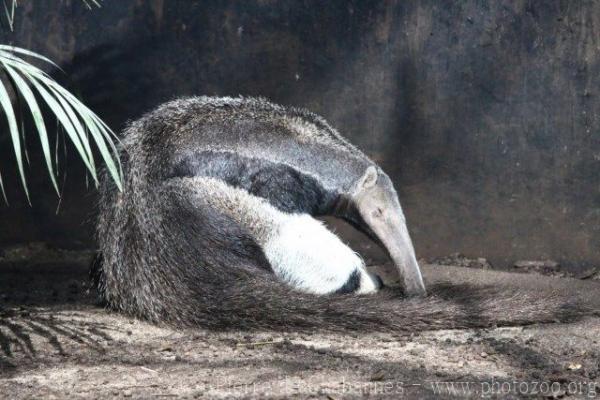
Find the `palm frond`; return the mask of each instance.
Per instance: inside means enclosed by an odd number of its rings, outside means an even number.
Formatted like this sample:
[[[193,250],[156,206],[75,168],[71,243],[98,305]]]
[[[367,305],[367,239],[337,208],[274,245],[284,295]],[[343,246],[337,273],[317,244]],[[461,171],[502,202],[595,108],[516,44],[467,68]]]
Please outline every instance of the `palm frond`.
[[[36,94],[42,99],[57,121],[67,134],[96,185],[98,184],[96,165],[92,149],[92,144],[96,146],[103,161],[106,165],[110,175],[121,190],[122,172],[117,150],[115,145],[116,135],[101,119],[67,90],[56,82],[42,70],[20,57],[22,55],[33,57],[55,65],[52,61],[38,54],[25,49],[0,44],[0,67],[10,79],[17,95],[24,99],[32,118],[39,137],[46,166],[56,192],[60,196],[49,140],[45,123]],[[22,156],[25,145],[19,133],[19,128],[10,97],[4,82],[0,81],[0,107],[6,116],[21,181],[28,199],[29,197]],[[0,179],[0,188],[5,198],[3,183]]]
[[[92,9],[92,6],[95,6],[99,8],[101,7],[99,0],[82,0],[85,5],[90,9]]]
[[[17,5],[17,0],[10,0],[8,5],[6,0],[4,0],[3,3],[6,17],[9,24],[9,27],[11,31],[13,31],[14,25],[14,18],[15,10],[18,4]]]

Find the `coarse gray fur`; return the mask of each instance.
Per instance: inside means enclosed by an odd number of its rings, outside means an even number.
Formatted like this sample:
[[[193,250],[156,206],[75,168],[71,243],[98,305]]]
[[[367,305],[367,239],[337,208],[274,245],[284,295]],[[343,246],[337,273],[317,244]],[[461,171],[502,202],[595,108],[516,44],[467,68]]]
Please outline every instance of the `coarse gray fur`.
[[[497,293],[493,290],[470,292],[462,288],[429,288],[433,293],[426,297],[408,298],[388,288],[371,295],[344,294],[314,295],[296,289],[276,276],[265,253],[265,244],[271,233],[273,218],[290,215],[334,215],[347,220],[377,240],[386,248],[404,276],[405,293],[421,295],[425,293],[403,215],[390,179],[367,157],[344,139],[320,117],[301,109],[280,107],[263,99],[196,97],[169,102],[132,123],[124,132],[121,149],[124,177],[122,193],[105,175],[102,181],[98,233],[101,257],[92,272],[101,296],[110,307],[155,322],[164,322],[179,326],[200,326],[213,329],[248,328],[403,331],[544,322],[574,316],[573,309],[556,298],[534,293]],[[359,287],[354,274],[339,292],[351,292]],[[478,305],[475,315],[463,307],[468,302]]]

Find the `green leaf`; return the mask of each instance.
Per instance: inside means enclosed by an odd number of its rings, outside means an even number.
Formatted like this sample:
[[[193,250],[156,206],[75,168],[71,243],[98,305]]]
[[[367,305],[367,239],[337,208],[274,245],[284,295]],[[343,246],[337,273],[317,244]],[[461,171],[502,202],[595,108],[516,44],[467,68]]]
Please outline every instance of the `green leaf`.
[[[101,127],[94,124],[92,119],[88,114],[83,117],[85,118],[91,133],[102,156],[106,161],[106,165],[110,174],[120,190],[122,190],[121,179],[122,181],[122,175],[120,167],[120,163],[118,170],[116,165],[113,161],[113,158],[108,149],[105,143],[104,137],[101,133]],[[113,142],[107,141],[111,144]]]
[[[59,69],[61,68],[58,65],[48,58],[32,51],[25,49],[8,45],[0,45],[0,50],[11,53],[17,53],[25,55],[39,59],[44,61]]]
[[[82,160],[88,169],[94,180],[97,181],[97,178],[95,169],[88,158],[88,155],[80,140],[80,136],[72,124],[70,119],[65,112],[62,107],[46,89],[41,83],[37,81],[35,76],[27,74],[31,83],[33,84],[36,89],[40,94],[48,106],[55,115],[65,130],[79,154]]]
[[[95,170],[95,165],[92,151],[89,145],[88,137],[86,133],[86,129],[82,126],[80,121],[76,114],[69,103],[65,100],[63,95],[52,85],[52,81],[45,78],[40,78],[52,92],[63,108],[66,112],[77,133],[82,144],[87,153],[90,163]],[[60,86],[56,85],[57,86],[62,89]]]
[[[8,204],[8,200],[5,191],[3,181],[1,173],[0,174],[0,190],[2,193],[5,203]]]
[[[94,5],[99,8],[101,7],[101,6],[98,0],[82,0],[86,6],[90,9],[92,9],[92,5],[91,7],[90,2],[93,6]]]
[[[60,196],[60,192],[58,186],[52,164],[49,141],[43,117],[40,109],[33,93],[25,81],[17,72],[14,68],[9,65],[4,65],[4,67],[10,76],[25,100],[31,112],[37,131],[39,135],[43,154],[45,158],[47,168],[52,181],[52,183],[58,195]]]
[[[21,72],[41,95],[50,109],[55,115],[61,124],[65,129],[68,135],[79,153],[84,163],[92,175],[95,181],[97,181],[95,169],[89,159],[87,151],[84,148],[80,139],[80,135],[65,112],[62,107],[38,80],[44,80],[53,82],[47,75],[34,66],[24,63],[24,61],[11,58],[2,60],[2,64],[7,65],[11,65],[21,70]],[[85,133],[82,134],[85,138]]]
[[[57,119],[57,124],[63,127],[97,186],[98,182],[91,142],[95,144],[112,178],[121,191],[123,174],[118,151],[115,142],[119,140],[113,131],[94,113],[67,90],[56,82],[46,73],[39,68],[25,61],[17,55],[21,54],[33,57],[55,65],[48,59],[28,50],[0,44],[0,69],[4,69],[14,83],[18,95],[22,96],[27,104],[42,144],[42,149],[48,171],[51,177],[54,188],[59,192],[55,172],[52,166],[52,156],[46,128],[35,93],[37,92]],[[12,122],[16,120],[7,92],[5,95],[6,99],[0,104],[7,116],[23,184],[29,200],[22,164],[21,151],[27,148],[22,148],[18,136],[18,126]],[[17,133],[16,140],[13,132]],[[6,88],[2,87],[5,93]]]
[[[85,119],[87,127],[89,128],[111,175],[115,181],[120,190],[122,190],[121,184],[122,176],[122,166],[119,161],[116,166],[112,159],[119,160],[119,153],[113,141],[113,138],[118,141],[120,140],[115,133],[94,113],[86,106],[78,101],[73,95],[66,91],[63,94],[77,109],[81,116]],[[106,148],[105,143],[108,143],[111,148],[113,155],[112,157]],[[101,136],[96,133],[101,132]]]
[[[4,4],[5,14],[8,21],[10,30],[13,31],[14,25],[13,26],[14,20],[14,12],[17,4],[17,0],[12,0],[11,3],[11,8],[10,12],[6,3],[6,0],[4,0]]]
[[[16,158],[21,181],[29,204],[31,204],[26,182],[26,180],[23,165],[22,152],[18,127],[17,121],[14,112],[10,97],[3,83],[0,80],[0,104],[7,118],[10,133]]]

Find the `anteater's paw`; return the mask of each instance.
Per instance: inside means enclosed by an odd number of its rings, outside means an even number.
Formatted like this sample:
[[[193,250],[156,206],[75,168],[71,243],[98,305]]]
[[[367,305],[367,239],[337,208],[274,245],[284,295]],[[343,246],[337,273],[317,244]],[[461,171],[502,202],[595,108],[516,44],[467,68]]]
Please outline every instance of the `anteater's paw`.
[[[286,218],[277,229],[272,232],[263,249],[276,275],[285,282],[298,289],[312,294],[351,293],[367,293],[376,290],[377,284],[367,273],[363,260],[349,247],[345,244],[333,233],[326,228],[323,223],[305,215],[294,215]]]
[[[383,281],[378,275],[364,271],[361,274],[361,278],[360,287],[356,291],[356,293],[363,294],[374,293],[384,287]]]
[[[368,272],[363,268],[358,268],[352,273],[342,287],[340,287],[335,293],[342,294],[350,293],[363,294],[375,293],[383,287],[383,282],[379,276]]]

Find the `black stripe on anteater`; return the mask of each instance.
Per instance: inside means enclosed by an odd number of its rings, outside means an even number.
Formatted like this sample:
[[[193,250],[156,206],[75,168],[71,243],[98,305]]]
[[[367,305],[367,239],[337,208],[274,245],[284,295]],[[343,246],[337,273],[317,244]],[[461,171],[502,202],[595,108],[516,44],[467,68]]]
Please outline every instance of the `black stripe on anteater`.
[[[186,177],[203,176],[219,179],[234,187],[243,189],[256,196],[266,199],[270,204],[284,212],[293,213],[307,213],[313,215],[326,214],[332,207],[337,198],[337,194],[328,192],[316,179],[287,165],[258,158],[251,158],[230,152],[218,151],[200,151],[187,156],[175,164],[169,177]]]
[[[360,275],[359,273],[356,269],[349,277],[348,279],[343,286],[336,291],[337,294],[353,293],[354,292],[359,288],[360,284]]]

